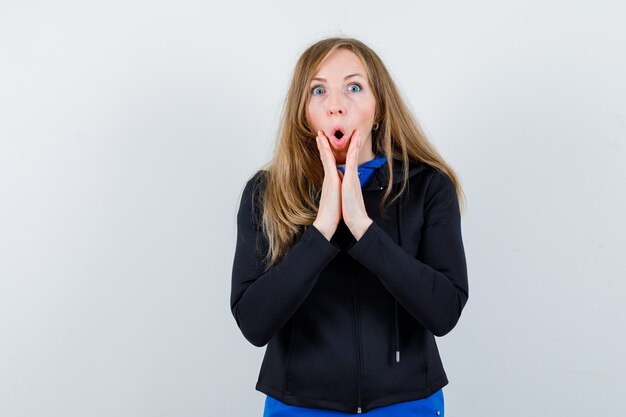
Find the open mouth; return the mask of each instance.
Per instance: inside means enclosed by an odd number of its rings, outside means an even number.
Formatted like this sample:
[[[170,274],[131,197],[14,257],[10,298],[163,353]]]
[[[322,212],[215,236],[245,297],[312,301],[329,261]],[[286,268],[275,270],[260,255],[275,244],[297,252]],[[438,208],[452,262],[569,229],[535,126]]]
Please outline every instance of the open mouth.
[[[343,138],[346,134],[345,129],[340,126],[335,126],[331,131],[333,136],[339,140]]]
[[[331,136],[329,138],[336,149],[341,149],[345,148],[350,140],[350,134],[343,126],[337,125],[331,128],[330,132]]]

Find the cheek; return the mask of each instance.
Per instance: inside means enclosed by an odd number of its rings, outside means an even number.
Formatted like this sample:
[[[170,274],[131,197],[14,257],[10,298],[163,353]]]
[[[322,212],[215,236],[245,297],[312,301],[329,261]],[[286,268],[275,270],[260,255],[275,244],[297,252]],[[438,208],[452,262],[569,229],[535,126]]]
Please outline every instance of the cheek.
[[[315,106],[309,105],[307,108],[306,115],[308,122],[310,126],[314,131],[318,130],[317,126],[319,125],[319,119],[320,121],[319,113],[320,112],[316,111]]]
[[[362,120],[370,120],[374,118],[375,114],[375,103],[368,103],[360,108],[360,115]]]
[[[376,105],[375,98],[370,95],[364,100],[360,103],[359,110],[360,115],[363,120],[369,120],[374,118],[376,109]]]

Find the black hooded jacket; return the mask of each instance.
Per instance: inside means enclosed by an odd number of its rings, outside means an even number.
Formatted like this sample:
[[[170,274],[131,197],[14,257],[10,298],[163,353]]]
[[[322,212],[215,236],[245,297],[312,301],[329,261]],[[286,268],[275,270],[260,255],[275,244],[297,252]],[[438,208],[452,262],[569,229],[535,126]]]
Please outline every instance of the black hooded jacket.
[[[258,171],[247,183],[242,194],[237,215],[237,241],[233,264],[230,307],[236,322],[246,339],[258,347],[268,344],[256,386],[257,390],[290,405],[328,409],[356,413],[365,412],[378,407],[427,397],[449,383],[434,339],[451,331],[458,321],[469,296],[466,261],[462,239],[459,207],[454,185],[446,175],[424,163],[411,161],[408,186],[401,198],[390,206],[383,217],[379,204],[388,180],[387,163],[380,167],[362,190],[368,216],[374,221],[357,242],[342,220],[330,242],[312,225],[304,228],[297,242],[278,264],[266,271],[262,262],[268,244],[261,232],[258,199],[264,171]],[[403,175],[401,160],[394,160],[394,194],[399,191]],[[255,206],[250,200],[255,191]]]

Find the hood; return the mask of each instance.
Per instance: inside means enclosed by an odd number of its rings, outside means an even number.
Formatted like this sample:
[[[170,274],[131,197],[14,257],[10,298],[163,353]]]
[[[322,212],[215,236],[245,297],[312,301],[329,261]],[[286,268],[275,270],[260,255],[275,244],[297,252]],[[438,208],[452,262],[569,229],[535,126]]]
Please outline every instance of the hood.
[[[364,188],[365,192],[374,189],[386,188],[389,179],[388,168],[389,161],[387,161],[377,169],[373,178]],[[392,169],[393,175],[393,180],[392,184],[397,184],[402,182],[403,178],[403,173],[402,160],[394,157]],[[409,170],[408,177],[410,178],[417,174],[427,167],[425,163],[413,160],[409,160]]]

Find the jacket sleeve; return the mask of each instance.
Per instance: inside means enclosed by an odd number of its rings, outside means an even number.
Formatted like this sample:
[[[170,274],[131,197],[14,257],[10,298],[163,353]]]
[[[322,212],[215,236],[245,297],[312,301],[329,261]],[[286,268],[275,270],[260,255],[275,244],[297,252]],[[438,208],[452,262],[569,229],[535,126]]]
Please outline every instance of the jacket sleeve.
[[[461,233],[460,212],[454,184],[445,174],[436,171],[428,185],[424,205],[424,224],[422,228],[419,252],[416,257],[408,253],[395,242],[376,222],[372,223],[359,240],[348,249],[348,253],[375,274],[395,298],[415,319],[436,336],[443,336],[454,328],[468,299],[469,292],[466,261]]]
[[[341,250],[334,242],[328,241],[314,225],[308,226],[280,262],[266,271],[263,261],[268,245],[260,227],[260,206],[252,203],[252,194],[256,188],[255,183],[260,177],[260,170],[247,183],[242,194],[237,215],[237,235],[232,274],[230,305],[232,313],[243,335],[254,345],[260,347],[266,345],[269,341],[285,324],[307,297],[314,286],[320,273]]]

